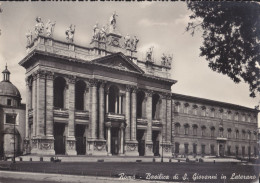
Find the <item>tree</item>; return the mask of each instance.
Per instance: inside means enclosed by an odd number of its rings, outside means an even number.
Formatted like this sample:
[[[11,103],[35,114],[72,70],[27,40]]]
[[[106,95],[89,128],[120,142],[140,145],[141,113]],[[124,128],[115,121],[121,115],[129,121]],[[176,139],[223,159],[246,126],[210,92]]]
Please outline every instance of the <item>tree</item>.
[[[192,11],[192,15],[190,17],[190,21],[185,30],[191,32],[192,37],[197,30],[202,30],[203,44],[200,48],[200,56],[204,56],[209,63],[208,65],[212,70],[228,76],[236,83],[243,81],[249,84],[250,97],[255,97],[257,93],[260,94],[260,38],[260,4],[253,2],[203,2],[196,1],[192,2],[187,2],[188,9]]]

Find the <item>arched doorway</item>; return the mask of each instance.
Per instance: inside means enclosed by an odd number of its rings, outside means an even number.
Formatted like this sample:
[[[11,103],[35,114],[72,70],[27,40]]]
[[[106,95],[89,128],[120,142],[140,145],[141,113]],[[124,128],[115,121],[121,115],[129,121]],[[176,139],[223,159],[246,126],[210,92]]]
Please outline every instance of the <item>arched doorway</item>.
[[[65,147],[66,139],[64,134],[65,130],[65,124],[63,123],[54,123],[54,146],[55,154],[65,154]]]
[[[136,105],[137,109],[137,118],[144,118],[146,117],[145,110],[146,112],[145,107],[146,107],[145,104],[145,93],[142,91],[138,91],[137,94],[137,107]]]
[[[160,117],[160,96],[157,94],[153,94],[152,99],[152,119],[159,119]]]

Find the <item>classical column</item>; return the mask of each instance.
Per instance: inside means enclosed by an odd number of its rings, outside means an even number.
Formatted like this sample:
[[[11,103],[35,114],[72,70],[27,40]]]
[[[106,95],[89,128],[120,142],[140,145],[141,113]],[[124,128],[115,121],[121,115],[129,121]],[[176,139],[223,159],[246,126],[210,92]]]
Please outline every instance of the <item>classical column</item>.
[[[124,123],[121,123],[120,130],[120,155],[123,155],[124,153],[124,130],[125,126]]]
[[[172,134],[171,136],[172,132],[172,103],[171,94],[168,94],[167,97],[167,119],[166,134],[166,141],[170,143],[171,143],[171,142],[172,138],[171,140]]]
[[[54,98],[53,87],[53,80],[54,74],[51,72],[47,72],[46,89],[46,98],[47,102],[46,107],[47,111],[46,120],[46,135],[52,137],[53,137],[53,106],[54,106],[53,102]]]
[[[125,136],[127,142],[128,141],[130,140],[130,90],[131,90],[130,86],[126,86],[126,110],[125,114],[126,120],[126,129],[125,134],[126,132]]]
[[[109,111],[109,91],[107,89],[106,94],[106,113],[110,112]]]
[[[31,109],[30,103],[31,95],[30,87],[31,85],[30,80],[27,76],[26,81],[26,114],[25,129],[25,138],[28,139],[29,137],[28,129],[29,123],[29,115],[27,114],[29,114],[28,110],[29,112],[29,109]]]
[[[217,156],[221,155],[219,153],[219,142],[217,142]]]
[[[37,73],[37,105],[35,110],[37,110],[37,129],[36,131],[37,137],[41,137],[45,135],[45,131],[46,113],[46,102],[45,97],[46,97],[45,78],[46,76],[44,71],[40,70],[38,70]]]
[[[153,95],[152,91],[148,90],[147,92],[146,90],[147,103],[146,107],[147,121],[148,123],[147,124],[146,139],[145,156],[151,156],[155,155],[153,154],[153,150],[152,133],[152,93]]]
[[[110,157],[112,155],[111,152],[111,123],[106,123],[107,137],[107,153]]]
[[[32,100],[33,116],[33,134],[34,138],[36,136],[37,118],[37,77],[36,73],[33,73],[32,77],[33,76],[32,96]]]
[[[104,138],[104,114],[105,116],[104,111],[104,87],[105,83],[103,81],[100,85],[99,90],[99,139],[103,140]]]
[[[115,113],[118,114],[118,96],[116,96],[115,107]]]
[[[69,116],[68,131],[67,144],[66,153],[69,155],[75,155],[77,154],[76,150],[75,135],[75,85],[76,77],[74,76],[69,76],[68,81],[68,87],[69,85],[67,96],[68,94],[68,106]]]
[[[91,113],[91,136],[93,139],[97,139],[97,123],[98,111],[97,104],[98,106],[97,99],[97,84],[98,84],[96,80],[91,80],[90,83],[91,81],[90,85],[92,92],[91,91],[92,96],[91,99],[92,97],[92,101],[91,108],[92,108]]]
[[[136,141],[136,94],[137,88],[134,87],[132,90],[132,94],[131,95],[132,99],[131,108],[131,139],[132,141]]]
[[[122,102],[121,98],[122,100],[122,96],[123,95],[119,94],[119,114],[123,113],[121,112],[122,108]]]
[[[166,115],[167,111],[166,104],[166,98],[165,94],[164,94],[160,96],[161,100],[160,113],[160,119],[162,124],[162,128],[161,132],[162,136],[162,142],[160,143],[165,143],[166,141],[166,137],[167,139],[166,134],[167,129],[166,122]]]

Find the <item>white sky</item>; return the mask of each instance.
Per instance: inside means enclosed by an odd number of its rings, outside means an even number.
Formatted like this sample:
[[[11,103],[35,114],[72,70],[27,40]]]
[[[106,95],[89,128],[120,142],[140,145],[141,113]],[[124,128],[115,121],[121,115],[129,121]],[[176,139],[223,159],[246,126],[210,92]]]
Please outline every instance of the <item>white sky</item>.
[[[108,23],[109,18],[115,10],[119,16],[117,18],[117,25],[119,30],[124,37],[127,34],[131,35],[136,35],[140,41],[137,49],[141,60],[149,46],[154,46],[154,52],[155,58],[159,63],[162,53],[173,54],[173,58],[172,79],[179,80],[172,88],[172,92],[193,96],[226,102],[241,105],[252,108],[257,105],[260,100],[259,94],[255,99],[249,97],[249,92],[248,85],[244,83],[235,84],[232,80],[225,76],[212,71],[208,67],[204,57],[199,57],[199,48],[202,44],[201,33],[197,32],[194,37],[185,31],[191,12],[187,10],[186,3],[182,2],[96,2],[2,2],[3,11],[0,15],[0,27],[2,35],[0,37],[0,70],[3,70],[6,62],[11,73],[11,80],[13,84],[17,86],[21,93],[24,102],[26,101],[25,88],[25,69],[17,64],[26,54],[26,39],[25,34],[29,29],[33,30],[35,23],[35,17],[40,16],[45,24],[48,19],[56,22],[54,34],[54,39],[65,40],[65,31],[71,23],[76,25],[75,39],[73,43],[88,46],[91,39],[94,25],[97,21],[100,26]]]

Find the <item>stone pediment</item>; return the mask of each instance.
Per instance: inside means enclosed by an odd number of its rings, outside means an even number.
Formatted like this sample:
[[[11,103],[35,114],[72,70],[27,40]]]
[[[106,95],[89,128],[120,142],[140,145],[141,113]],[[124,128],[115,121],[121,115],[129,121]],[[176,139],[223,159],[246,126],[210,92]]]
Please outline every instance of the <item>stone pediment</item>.
[[[119,52],[120,53],[117,53],[103,57],[93,60],[92,61],[92,62],[109,67],[114,68],[121,70],[129,71],[139,73],[141,74],[145,72],[134,63],[126,57],[123,53]]]

